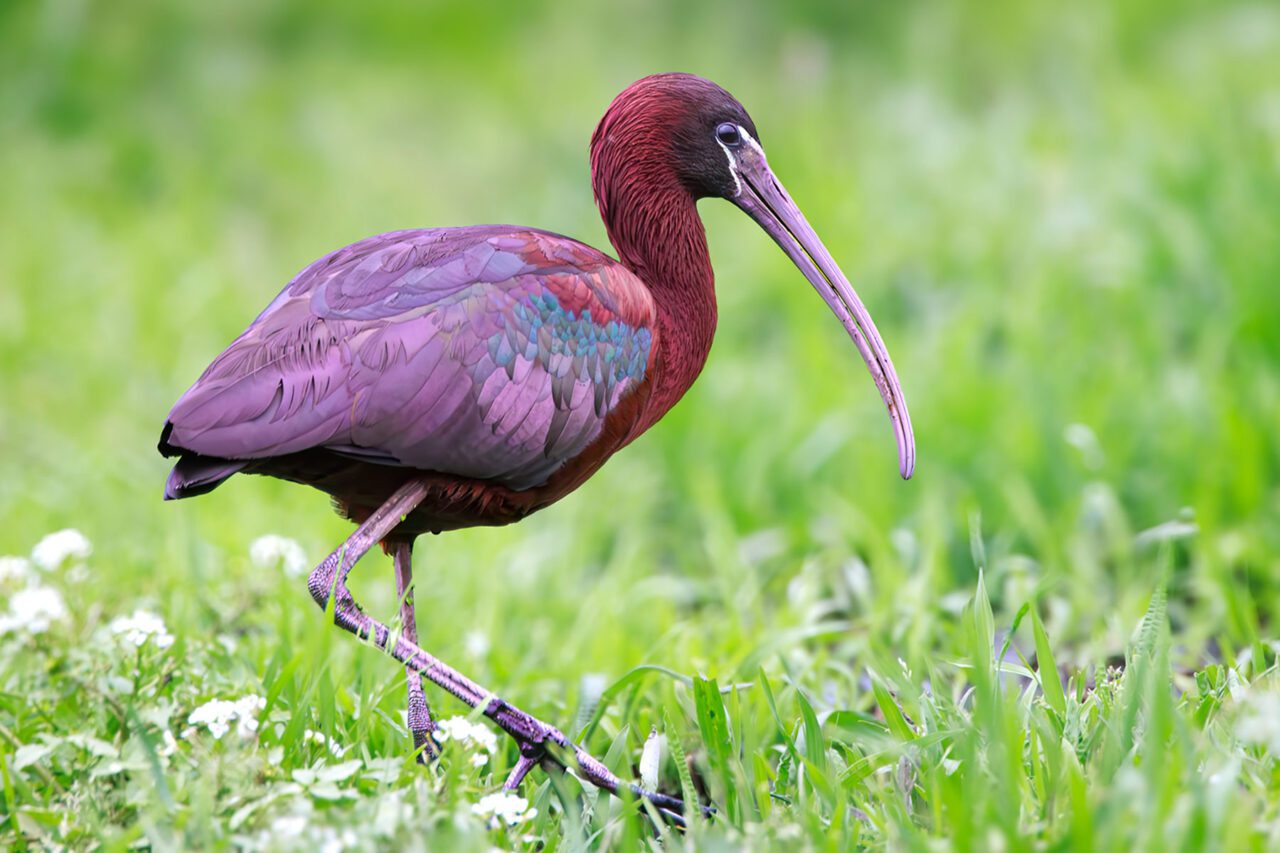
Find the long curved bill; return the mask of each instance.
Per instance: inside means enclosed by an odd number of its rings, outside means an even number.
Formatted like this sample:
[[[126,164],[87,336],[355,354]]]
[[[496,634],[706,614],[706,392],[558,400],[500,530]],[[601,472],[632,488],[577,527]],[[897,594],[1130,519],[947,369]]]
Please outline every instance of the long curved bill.
[[[898,445],[900,473],[905,480],[911,478],[915,465],[915,441],[907,405],[899,381],[886,348],[868,312],[852,287],[808,222],[769,168],[763,151],[755,140],[742,131],[746,143],[734,151],[725,150],[739,184],[737,195],[731,200],[757,222],[778,244],[806,277],[843,324],[862,356],[887,408]]]

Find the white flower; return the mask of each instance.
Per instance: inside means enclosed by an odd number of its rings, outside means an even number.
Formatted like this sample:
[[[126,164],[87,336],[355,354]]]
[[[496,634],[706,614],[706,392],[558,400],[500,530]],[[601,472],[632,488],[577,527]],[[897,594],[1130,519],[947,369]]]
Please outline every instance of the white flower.
[[[277,817],[273,820],[269,829],[269,834],[277,838],[293,838],[300,837],[306,829],[308,824],[308,818],[304,815],[294,814]]]
[[[10,599],[8,613],[0,615],[0,635],[18,631],[24,631],[30,634],[40,634],[48,631],[53,622],[65,619],[67,615],[66,606],[59,592],[53,588],[41,586],[31,586],[14,593]]]
[[[12,589],[28,585],[33,579],[31,562],[27,558],[16,556],[2,556],[0,560],[0,589]]]
[[[1273,756],[1280,757],[1280,693],[1270,692],[1254,692],[1249,694],[1245,711],[1237,723],[1235,729],[1236,736],[1243,742],[1263,746]]]
[[[307,743],[318,743],[323,746],[328,748],[333,755],[340,758],[345,754],[346,748],[333,739],[329,738],[321,732],[309,729],[304,731],[303,741]]]
[[[493,732],[482,724],[470,722],[466,717],[456,716],[438,721],[433,737],[438,743],[442,744],[449,740],[454,740],[464,747],[471,747],[493,753],[497,747],[497,739]]]
[[[193,711],[188,718],[188,723],[193,726],[204,725],[215,739],[219,739],[229,731],[231,722],[236,722],[237,732],[243,738],[251,737],[258,729],[257,715],[265,706],[265,698],[251,694],[233,702],[228,700],[211,700]]]
[[[487,764],[490,756],[484,752],[476,752],[470,757],[469,762],[473,767],[481,767]]]
[[[188,718],[188,723],[193,726],[204,725],[215,739],[219,739],[229,731],[229,723],[233,718],[233,703],[225,700],[211,700],[193,711]]]
[[[241,737],[249,737],[258,730],[257,714],[265,708],[266,703],[263,697],[250,694],[235,702],[234,707],[238,723],[237,730]]]
[[[487,820],[490,827],[495,828],[504,822],[508,826],[515,826],[536,816],[538,810],[528,807],[528,801],[523,797],[503,791],[485,796],[471,806],[472,813]]]
[[[129,617],[118,617],[109,624],[109,630],[114,634],[124,636],[125,640],[139,648],[150,639],[160,649],[168,648],[174,641],[174,636],[168,632],[162,618],[145,610],[138,609]]]
[[[250,560],[255,566],[265,569],[279,566],[288,577],[301,577],[309,567],[305,552],[299,543],[292,539],[274,534],[268,534],[255,539],[250,546]]]
[[[80,531],[73,529],[65,529],[47,535],[39,541],[32,551],[31,560],[46,571],[52,571],[61,567],[69,561],[80,564],[92,554],[92,544]]]

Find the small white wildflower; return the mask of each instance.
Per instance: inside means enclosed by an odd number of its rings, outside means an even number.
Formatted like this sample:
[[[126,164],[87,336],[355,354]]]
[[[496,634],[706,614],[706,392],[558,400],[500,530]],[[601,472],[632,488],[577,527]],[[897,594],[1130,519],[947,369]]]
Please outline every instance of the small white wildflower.
[[[28,585],[33,579],[31,562],[26,558],[17,556],[2,556],[0,560],[0,589],[15,589]]]
[[[468,656],[475,658],[482,658],[486,656],[490,649],[490,641],[488,636],[485,632],[475,629],[467,632],[464,638],[464,648]]]
[[[157,648],[164,649],[172,645],[175,638],[168,631],[162,618],[157,615],[138,608],[131,616],[115,618],[108,626],[111,632],[116,635],[123,635],[124,639],[136,647],[141,647],[150,639]]]
[[[469,763],[475,767],[482,767],[488,763],[489,759],[489,755],[484,752],[476,752],[470,756]]]
[[[269,834],[277,838],[293,838],[300,837],[306,829],[308,824],[308,818],[304,815],[293,814],[281,816],[274,819],[270,825]]]
[[[493,732],[482,724],[470,722],[466,717],[456,716],[438,721],[433,737],[440,745],[450,740],[454,740],[464,747],[473,747],[493,753],[497,746],[497,739]]]
[[[335,740],[328,737],[321,732],[309,729],[304,731],[303,740],[307,743],[318,743],[327,748],[336,757],[340,758],[345,755],[346,749]]]
[[[1248,695],[1246,710],[1242,715],[1235,727],[1236,736],[1243,742],[1262,746],[1273,756],[1280,757],[1280,693],[1270,692],[1255,692]]]
[[[236,722],[237,733],[244,738],[251,737],[258,729],[257,715],[265,706],[265,701],[262,697],[250,694],[234,702],[226,700],[211,700],[193,711],[188,718],[188,723],[193,726],[204,725],[215,739],[219,739],[229,731],[231,722]]]
[[[537,810],[528,806],[528,801],[523,797],[505,791],[487,795],[471,806],[472,814],[486,819],[492,829],[504,823],[508,826],[515,826],[536,816]]]
[[[45,571],[54,571],[69,561],[79,564],[92,554],[92,544],[80,531],[68,528],[47,535],[39,541],[32,551],[31,560]]]
[[[67,609],[60,593],[53,588],[41,586],[31,586],[14,593],[10,598],[8,613],[0,615],[0,635],[12,632],[25,632],[32,635],[46,633],[54,622],[66,619]]]
[[[250,694],[233,703],[238,723],[237,730],[241,737],[249,737],[258,731],[258,721],[257,716],[265,707],[266,703],[263,697]]]
[[[300,577],[307,571],[308,565],[305,552],[300,544],[295,540],[275,534],[269,534],[257,538],[250,544],[250,560],[255,566],[265,569],[279,566],[288,577]]]
[[[232,718],[233,712],[233,704],[225,700],[211,700],[192,711],[188,718],[188,723],[193,726],[204,725],[215,739],[219,739],[229,731],[229,722]]]

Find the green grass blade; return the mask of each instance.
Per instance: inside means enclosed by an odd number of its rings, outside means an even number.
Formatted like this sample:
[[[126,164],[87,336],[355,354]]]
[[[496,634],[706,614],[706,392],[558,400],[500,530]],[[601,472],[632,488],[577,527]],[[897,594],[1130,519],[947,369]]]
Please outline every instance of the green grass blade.
[[[664,707],[663,712],[664,727],[667,735],[667,745],[676,768],[680,783],[681,795],[686,807],[686,814],[692,823],[693,817],[698,811],[698,798],[688,763],[687,757],[683,747],[683,731],[675,726],[668,711]]]
[[[731,768],[731,762],[734,750],[722,695],[715,679],[696,677],[693,683],[696,716],[710,767],[717,778],[718,785],[723,792],[725,810],[731,822],[738,823],[737,793]]]
[[[1066,700],[1061,681],[1045,629],[1036,609],[1032,607],[1031,611],[1033,634],[1037,660],[1037,674],[1046,703],[1064,720],[1066,716]]]

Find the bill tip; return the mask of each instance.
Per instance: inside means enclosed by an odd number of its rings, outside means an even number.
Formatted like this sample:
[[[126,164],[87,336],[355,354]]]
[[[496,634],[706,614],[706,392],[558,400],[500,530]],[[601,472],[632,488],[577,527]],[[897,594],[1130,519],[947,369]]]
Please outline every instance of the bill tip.
[[[909,458],[904,458],[900,460],[900,473],[903,480],[910,480],[914,474],[915,466],[914,454]]]

